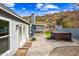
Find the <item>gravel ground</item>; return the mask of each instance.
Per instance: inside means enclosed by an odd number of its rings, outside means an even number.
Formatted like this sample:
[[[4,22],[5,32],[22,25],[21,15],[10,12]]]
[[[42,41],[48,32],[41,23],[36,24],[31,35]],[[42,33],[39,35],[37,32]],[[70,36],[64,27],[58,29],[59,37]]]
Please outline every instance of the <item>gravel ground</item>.
[[[69,42],[61,41],[49,40],[45,39],[44,35],[43,34],[39,34],[34,36],[38,39],[36,41],[32,42],[32,46],[31,47],[28,51],[26,55],[27,56],[48,56],[49,54],[52,50],[53,49],[58,47],[69,46],[79,46],[79,44],[77,44],[73,42]],[[61,48],[60,50],[62,50]],[[70,51],[70,49],[68,50]],[[54,53],[53,51],[52,53]],[[60,53],[59,51],[58,53]],[[50,55],[52,55],[51,53]],[[67,50],[67,47],[66,48]],[[77,48],[77,50],[78,50],[78,49]],[[57,49],[57,51],[58,51],[58,50]],[[70,53],[71,52],[69,52],[69,53]]]

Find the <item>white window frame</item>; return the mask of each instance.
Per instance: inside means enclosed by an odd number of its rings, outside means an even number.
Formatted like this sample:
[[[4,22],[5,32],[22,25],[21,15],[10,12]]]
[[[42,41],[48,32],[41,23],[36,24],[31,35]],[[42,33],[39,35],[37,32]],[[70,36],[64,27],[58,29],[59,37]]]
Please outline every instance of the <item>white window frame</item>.
[[[8,21],[9,23],[9,35],[1,36],[0,38],[10,37],[9,38],[9,49],[0,55],[6,55],[9,51],[10,53],[10,46],[11,34],[11,20],[7,18],[1,17],[0,15],[0,20]]]

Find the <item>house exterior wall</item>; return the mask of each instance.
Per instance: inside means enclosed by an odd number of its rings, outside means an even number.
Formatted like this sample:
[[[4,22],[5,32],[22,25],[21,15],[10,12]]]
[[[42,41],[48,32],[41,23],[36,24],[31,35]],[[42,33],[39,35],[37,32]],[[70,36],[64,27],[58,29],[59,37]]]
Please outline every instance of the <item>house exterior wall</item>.
[[[9,16],[8,14],[5,16],[4,14],[1,15],[0,13],[0,19],[2,20],[6,20],[10,22],[10,49],[2,54],[2,56],[6,55],[5,56],[13,55],[17,50],[19,48],[29,39],[29,32],[28,34],[29,29],[28,31],[29,25],[21,22],[16,21],[15,18],[12,17],[8,18],[10,17],[6,17]],[[20,26],[22,29],[22,35],[21,36],[23,37],[20,38],[19,34],[20,30],[19,32],[19,28],[18,26],[18,30],[16,27],[17,25]],[[25,32],[23,28],[23,27],[25,27]]]

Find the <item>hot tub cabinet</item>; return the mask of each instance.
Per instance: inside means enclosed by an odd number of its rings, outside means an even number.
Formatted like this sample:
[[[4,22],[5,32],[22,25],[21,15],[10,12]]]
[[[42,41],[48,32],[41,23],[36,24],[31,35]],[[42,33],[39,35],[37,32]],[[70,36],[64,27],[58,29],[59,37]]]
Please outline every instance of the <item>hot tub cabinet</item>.
[[[55,40],[64,41],[73,41],[71,40],[72,38],[71,33],[63,32],[54,32],[53,31],[52,36]]]

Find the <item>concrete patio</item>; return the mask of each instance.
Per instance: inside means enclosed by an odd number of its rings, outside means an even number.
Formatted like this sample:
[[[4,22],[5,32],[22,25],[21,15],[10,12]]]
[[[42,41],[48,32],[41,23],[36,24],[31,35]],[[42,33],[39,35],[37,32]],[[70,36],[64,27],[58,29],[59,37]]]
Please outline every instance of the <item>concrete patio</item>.
[[[49,40],[45,39],[44,34],[36,34],[35,36],[37,40],[32,42],[32,46],[31,47],[28,51],[26,55],[27,56],[48,56],[51,50],[57,47],[66,46],[79,46],[79,44],[78,44],[74,42],[69,42],[61,41]]]

